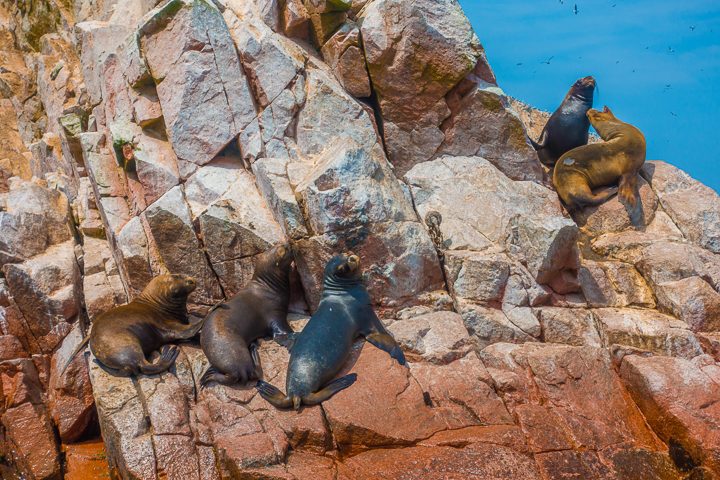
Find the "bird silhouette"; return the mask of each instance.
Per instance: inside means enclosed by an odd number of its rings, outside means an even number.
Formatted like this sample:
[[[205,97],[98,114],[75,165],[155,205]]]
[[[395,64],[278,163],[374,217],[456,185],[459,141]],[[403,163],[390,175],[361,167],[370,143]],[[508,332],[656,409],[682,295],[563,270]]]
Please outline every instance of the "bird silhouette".
[[[575,15],[577,15],[579,11],[578,8],[577,4],[575,4],[574,7],[573,11]]]
[[[547,60],[539,62],[542,64],[546,64],[549,65],[551,61],[554,57],[555,56],[552,56],[547,59]]]
[[[691,31],[694,31],[696,27],[694,25],[689,27]]]

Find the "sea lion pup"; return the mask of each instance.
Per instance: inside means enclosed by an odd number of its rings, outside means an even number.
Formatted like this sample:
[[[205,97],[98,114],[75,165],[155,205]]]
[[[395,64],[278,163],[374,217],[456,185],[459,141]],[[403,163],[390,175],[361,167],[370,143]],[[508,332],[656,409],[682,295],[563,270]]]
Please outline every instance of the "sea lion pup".
[[[587,111],[592,108],[594,92],[596,85],[595,79],[590,75],[576,81],[570,89],[561,104],[550,117],[543,130],[537,142],[530,141],[537,152],[540,160],[547,168],[552,168],[561,156],[572,149],[588,143],[590,122],[586,116]]]
[[[187,324],[187,299],[189,294],[195,290],[197,284],[193,278],[185,275],[161,275],[153,279],[138,297],[129,303],[112,309],[100,315],[94,320],[89,338],[90,349],[99,362],[108,368],[126,375],[143,373],[149,375],[164,372],[172,365],[179,352],[178,347],[165,345],[175,341],[188,340],[197,334],[202,325],[202,321],[191,324]],[[160,357],[156,363],[147,362],[146,355],[162,347]]]
[[[622,201],[633,208],[638,205],[637,174],[645,161],[646,151],[645,138],[639,129],[616,118],[608,107],[604,107],[602,112],[592,109],[586,115],[604,142],[578,147],[565,154],[559,159],[554,171],[553,182],[560,197],[571,212],[587,206],[599,205],[618,192]],[[594,189],[603,188],[594,193]],[[619,183],[619,188],[614,186]]]
[[[405,357],[397,343],[384,327],[372,308],[369,295],[362,281],[359,257],[350,253],[333,257],[326,266],[324,273],[323,290],[319,307],[302,332],[298,335],[290,353],[286,384],[287,395],[268,383],[259,380],[256,387],[262,397],[279,409],[294,407],[297,411],[301,405],[316,405],[326,400],[339,391],[348,387],[357,379],[354,373],[331,381],[344,365],[350,354],[353,342],[359,336],[364,336],[370,343],[387,352],[401,364],[405,365]]]
[[[293,256],[288,244],[279,244],[259,256],[252,279],[249,284],[228,301],[215,307],[207,316],[200,337],[201,346],[211,365],[199,381],[204,389],[212,381],[227,385],[259,378],[261,374],[256,349],[255,340],[271,336],[280,344],[287,344],[294,335],[293,331],[287,322],[287,318],[290,293],[290,280],[289,275]]]

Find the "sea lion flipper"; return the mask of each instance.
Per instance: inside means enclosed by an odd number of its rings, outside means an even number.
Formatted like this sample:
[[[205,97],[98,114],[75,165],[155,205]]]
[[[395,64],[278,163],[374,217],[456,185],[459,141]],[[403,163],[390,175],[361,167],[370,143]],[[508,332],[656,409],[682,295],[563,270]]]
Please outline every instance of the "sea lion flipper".
[[[290,408],[293,404],[292,399],[288,397],[277,388],[270,384],[261,380],[256,383],[256,388],[259,394],[267,401],[278,409],[285,409]]]
[[[204,318],[196,322],[188,325],[183,325],[179,328],[167,329],[168,340],[177,340],[175,341],[189,340],[196,336],[203,326],[205,320]]]
[[[302,404],[310,406],[319,404],[328,399],[340,391],[349,387],[357,380],[357,374],[353,373],[339,378],[332,381],[319,391],[306,396],[302,398]]]
[[[146,361],[141,365],[139,367],[140,372],[146,375],[150,375],[162,373],[169,369],[175,361],[179,353],[179,348],[174,345],[164,345],[160,352],[160,357],[156,363],[150,363]]]
[[[280,345],[284,347],[289,351],[290,351],[295,343],[298,333],[294,332],[292,333],[284,334],[278,334],[274,336],[273,340]]]
[[[260,359],[259,350],[259,346],[257,342],[252,342],[249,346],[249,350],[253,364],[254,370],[254,374],[256,379],[262,379],[263,375]]]
[[[201,390],[206,388],[210,383],[215,382],[224,385],[233,385],[238,383],[238,379],[230,375],[225,374],[221,372],[211,365],[201,377],[199,381]]]
[[[392,336],[386,333],[373,332],[366,336],[366,340],[378,348],[389,353],[392,358],[398,361],[399,365],[405,365],[406,361],[405,357],[400,347]]]

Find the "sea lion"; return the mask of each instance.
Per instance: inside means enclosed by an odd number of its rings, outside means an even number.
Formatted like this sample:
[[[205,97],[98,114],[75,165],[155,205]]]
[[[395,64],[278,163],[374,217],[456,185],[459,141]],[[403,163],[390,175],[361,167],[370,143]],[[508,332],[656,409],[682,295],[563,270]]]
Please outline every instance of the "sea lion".
[[[368,342],[387,352],[403,366],[406,358],[399,346],[373,311],[369,295],[362,282],[360,259],[352,253],[334,256],[325,267],[322,297],[317,310],[297,338],[291,350],[286,383],[287,395],[268,383],[260,381],[255,385],[261,396],[274,406],[281,409],[293,407],[297,410],[303,405],[314,405],[323,402],[339,391],[350,386],[356,379],[355,373],[330,381],[342,368],[349,356],[354,340],[359,336],[364,336]]]
[[[190,339],[197,334],[202,325],[202,321],[191,324],[187,324],[187,297],[197,287],[194,278],[184,275],[161,275],[153,279],[138,297],[129,303],[112,309],[100,315],[94,320],[89,338],[90,350],[99,362],[110,369],[126,375],[143,373],[149,375],[164,372],[172,365],[179,352],[178,346],[167,346],[170,342]],[[146,355],[162,347],[159,360],[155,363],[148,362]]]
[[[272,336],[278,343],[287,344],[294,334],[287,322],[287,317],[290,294],[290,280],[289,275],[293,256],[287,244],[280,244],[262,254],[256,263],[254,274],[249,284],[228,301],[219,305],[208,314],[201,332],[200,344],[211,365],[200,380],[202,388],[213,381],[227,385],[259,378],[260,372],[255,343],[257,339]]]
[[[576,81],[570,89],[561,104],[550,117],[543,130],[537,142],[530,140],[537,153],[541,162],[550,169],[554,166],[559,157],[572,149],[588,143],[590,123],[586,115],[587,111],[592,108],[594,92],[596,85],[595,79],[590,75]]]
[[[622,201],[633,208],[638,205],[637,176],[646,158],[646,144],[644,136],[639,129],[616,118],[607,105],[602,112],[592,109],[586,115],[604,142],[578,147],[563,155],[557,162],[553,176],[553,182],[560,197],[569,210],[573,211],[586,206],[599,205],[618,192]],[[619,183],[619,188],[614,186]],[[603,187],[598,191],[592,191]]]

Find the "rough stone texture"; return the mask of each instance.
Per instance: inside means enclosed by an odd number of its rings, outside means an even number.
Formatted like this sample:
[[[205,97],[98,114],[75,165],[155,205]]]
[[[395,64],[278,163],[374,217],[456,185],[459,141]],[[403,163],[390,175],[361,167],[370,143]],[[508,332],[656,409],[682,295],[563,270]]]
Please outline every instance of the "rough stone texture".
[[[720,231],[718,227],[720,223],[720,200],[716,192],[693,179],[684,172],[664,162],[658,161],[652,161],[645,164],[641,173],[651,185],[663,208],[686,237],[694,243],[715,253],[720,253]]]
[[[577,226],[571,220],[564,217],[555,193],[540,185],[532,182],[514,182],[503,175],[488,161],[479,157],[447,157],[417,165],[404,177],[410,186],[415,205],[422,219],[431,211],[439,212],[443,219],[440,229],[447,249],[482,251],[497,245],[526,266],[539,283],[551,283],[563,270],[576,268],[575,242],[577,235]],[[477,211],[483,211],[484,215],[477,215]]]
[[[333,70],[335,74],[348,92],[355,97],[369,97],[372,93],[365,59],[360,39],[360,29],[352,22],[348,21],[328,40],[322,48],[323,59]]]
[[[0,4],[0,194],[0,308],[0,470],[29,479],[78,475],[76,447],[61,445],[94,431],[96,410],[112,474],[124,479],[316,478],[523,478],[684,479],[713,478],[718,468],[715,384],[720,383],[718,221],[716,195],[670,165],[648,161],[639,184],[643,211],[633,216],[615,199],[569,218],[549,187],[525,133],[536,139],[542,124],[537,112],[509,100],[499,87],[478,40],[455,0],[250,0],[31,1]],[[183,344],[175,365],[161,376],[113,377],[81,353],[60,372],[97,314],[135,297],[155,275],[169,271],[196,275],[200,286],[188,306],[197,315],[238,290],[251,277],[255,256],[276,242],[290,240],[295,258],[293,312],[317,306],[323,265],[335,252],[352,250],[359,253],[374,307],[405,352],[409,366],[401,367],[385,353],[359,339],[341,374],[357,372],[358,382],[323,404],[296,412],[271,409],[250,385],[197,387],[208,363],[196,343]],[[263,340],[259,351],[264,379],[284,389],[288,355],[284,347]],[[439,228],[424,224],[431,210],[442,214]]]
[[[711,363],[703,367],[681,358],[626,356],[621,365],[620,374],[630,393],[650,425],[662,440],[668,443],[682,461],[685,470],[704,467],[714,472],[720,471],[720,438],[717,425],[720,391],[717,373],[717,364]]]
[[[191,296],[192,301],[212,306],[221,296],[220,286],[217,276],[208,263],[207,259],[200,248],[200,243],[196,236],[192,221],[190,209],[186,201],[183,186],[177,186],[172,189],[147,209],[143,216],[147,223],[160,257],[165,267],[171,273],[183,273],[194,277],[199,285]]]
[[[140,40],[150,72],[157,86],[157,93],[161,104],[169,139],[178,158],[184,162],[201,166],[213,159],[255,116],[251,93],[230,35],[221,14],[212,3],[200,1],[186,4],[179,0],[173,0],[160,9],[141,29],[142,34]],[[186,176],[192,168],[188,165],[181,165],[181,175]]]
[[[18,179],[10,184],[10,192],[4,197],[4,207],[0,214],[0,224],[3,234],[0,238],[0,266],[9,263],[21,262],[43,252],[50,246],[70,240],[72,234],[67,217],[69,209],[68,199],[62,192],[48,188],[40,182],[25,182]]]

